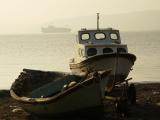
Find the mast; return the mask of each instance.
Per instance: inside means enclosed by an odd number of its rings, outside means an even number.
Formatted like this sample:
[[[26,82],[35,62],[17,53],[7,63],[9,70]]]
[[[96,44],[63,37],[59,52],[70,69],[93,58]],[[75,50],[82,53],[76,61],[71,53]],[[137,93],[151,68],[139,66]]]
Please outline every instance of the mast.
[[[97,30],[99,30],[99,13],[97,13]]]

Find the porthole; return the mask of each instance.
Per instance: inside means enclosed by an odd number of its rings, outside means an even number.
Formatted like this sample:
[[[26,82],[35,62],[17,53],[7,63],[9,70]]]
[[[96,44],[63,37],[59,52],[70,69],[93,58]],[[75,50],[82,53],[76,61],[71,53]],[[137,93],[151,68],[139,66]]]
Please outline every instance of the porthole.
[[[96,33],[95,36],[96,40],[104,40],[105,38],[105,34],[103,33]]]
[[[104,48],[103,51],[104,55],[106,53],[112,53],[114,51],[110,48]]]
[[[118,40],[118,35],[115,33],[111,33],[110,36],[111,39],[114,40]]]
[[[117,48],[117,52],[120,53],[126,53],[127,52],[125,48]]]
[[[85,40],[89,40],[90,39],[90,35],[87,33],[85,33],[81,35],[81,39],[85,41]]]
[[[87,51],[87,55],[90,56],[96,55],[97,53],[97,49],[95,48],[89,48]]]

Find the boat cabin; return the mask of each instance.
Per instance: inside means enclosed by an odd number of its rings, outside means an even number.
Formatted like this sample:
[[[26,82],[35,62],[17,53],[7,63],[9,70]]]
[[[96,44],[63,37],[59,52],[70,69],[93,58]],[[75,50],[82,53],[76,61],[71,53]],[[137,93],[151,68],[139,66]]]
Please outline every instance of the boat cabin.
[[[109,54],[122,53],[126,53],[128,52],[127,45],[125,44],[121,44],[121,40],[119,30],[114,29],[112,28],[100,29],[99,26],[99,13],[97,13],[97,29],[85,29],[87,28],[82,29],[79,31],[78,32],[77,42],[78,42],[76,49],[76,54],[75,58],[70,61],[71,65],[73,63],[80,62],[91,57],[97,56],[100,55]]]
[[[119,35],[119,30],[111,29],[113,28],[109,28],[107,29],[97,29],[91,30],[83,29],[78,32],[77,42],[78,42],[76,51],[76,55],[75,59],[73,59],[72,58],[71,63],[77,61],[75,62],[79,62],[91,57],[99,55],[108,54],[118,53],[121,52],[121,53],[124,52],[124,53],[128,52],[127,45],[125,44],[121,44],[120,33]]]

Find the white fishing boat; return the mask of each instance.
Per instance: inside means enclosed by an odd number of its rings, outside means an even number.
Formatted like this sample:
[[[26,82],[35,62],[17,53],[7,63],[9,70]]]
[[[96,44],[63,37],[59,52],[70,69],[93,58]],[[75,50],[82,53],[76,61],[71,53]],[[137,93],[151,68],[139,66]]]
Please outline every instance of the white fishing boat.
[[[78,32],[77,43],[76,55],[75,56],[70,62],[70,68],[74,75],[75,74],[81,74],[82,72],[86,72],[86,73],[95,71],[99,71],[103,70],[112,69],[112,73],[110,75],[108,82],[110,81],[111,86],[113,87],[115,83],[124,82],[133,66],[136,59],[135,55],[128,52],[128,49],[126,44],[122,44],[120,35],[119,30],[113,29],[114,28],[109,28],[103,29],[99,28],[99,12],[97,15],[97,29],[83,29]]]

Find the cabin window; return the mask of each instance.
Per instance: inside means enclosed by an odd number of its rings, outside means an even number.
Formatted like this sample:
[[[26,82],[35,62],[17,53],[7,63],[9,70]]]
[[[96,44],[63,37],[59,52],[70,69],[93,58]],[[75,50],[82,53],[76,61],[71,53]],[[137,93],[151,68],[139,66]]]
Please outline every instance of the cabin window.
[[[89,48],[87,51],[87,55],[90,56],[96,55],[97,53],[97,49],[95,48]]]
[[[118,35],[116,33],[112,33],[111,32],[110,37],[112,40],[117,40],[118,39]]]
[[[105,38],[105,34],[103,33],[96,33],[95,36],[96,39],[99,40],[104,40]]]
[[[85,33],[81,35],[81,39],[84,40],[89,40],[90,39],[90,35],[87,33]]]
[[[117,48],[117,52],[120,53],[126,53],[127,52],[125,48]]]
[[[103,51],[104,55],[106,53],[112,53],[114,51],[110,48],[104,48]]]

